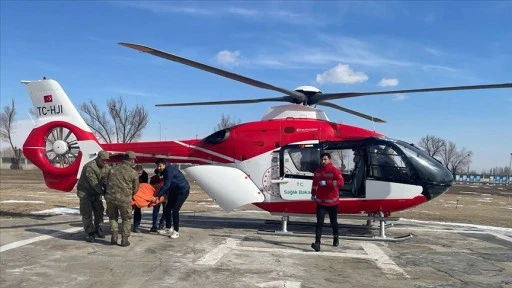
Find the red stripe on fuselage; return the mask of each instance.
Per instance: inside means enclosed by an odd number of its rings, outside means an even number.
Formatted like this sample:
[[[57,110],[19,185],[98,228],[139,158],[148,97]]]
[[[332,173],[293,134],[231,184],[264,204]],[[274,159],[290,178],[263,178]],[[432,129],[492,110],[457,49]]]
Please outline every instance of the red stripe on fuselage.
[[[378,200],[352,199],[341,199],[339,205],[338,204],[340,214],[359,214],[364,213],[364,214],[381,212],[388,213],[405,210],[421,204],[427,201],[423,194],[411,199],[400,199]],[[253,203],[258,207],[271,213],[307,214],[316,214],[316,203],[312,201],[284,201],[282,202],[269,202]]]

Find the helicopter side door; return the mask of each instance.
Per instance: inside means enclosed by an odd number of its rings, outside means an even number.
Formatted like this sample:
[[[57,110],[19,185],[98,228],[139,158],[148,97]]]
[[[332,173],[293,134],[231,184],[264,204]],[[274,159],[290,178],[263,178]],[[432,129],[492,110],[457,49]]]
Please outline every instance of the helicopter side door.
[[[344,185],[340,188],[339,193],[340,198],[365,198],[366,187],[367,169],[368,169],[366,153],[366,145],[364,141],[358,140],[360,141],[350,141],[328,142],[324,143],[323,151],[331,155],[331,163],[340,170],[344,179]]]
[[[314,172],[320,164],[321,145],[317,144],[294,144],[283,146],[279,152],[279,178],[272,181],[278,184],[280,197],[286,200],[311,200],[311,189]]]

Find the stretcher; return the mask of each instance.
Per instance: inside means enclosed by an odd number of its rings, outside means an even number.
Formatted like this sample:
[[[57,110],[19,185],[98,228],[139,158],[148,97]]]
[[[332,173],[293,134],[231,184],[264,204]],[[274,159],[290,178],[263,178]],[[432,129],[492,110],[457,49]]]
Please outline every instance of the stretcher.
[[[156,196],[160,189],[161,185],[157,184],[158,185],[153,185],[146,183],[141,183],[138,190],[132,198],[131,203],[132,207],[144,208],[147,207],[152,207],[165,201],[165,197],[161,196],[156,202],[152,202],[153,198]]]

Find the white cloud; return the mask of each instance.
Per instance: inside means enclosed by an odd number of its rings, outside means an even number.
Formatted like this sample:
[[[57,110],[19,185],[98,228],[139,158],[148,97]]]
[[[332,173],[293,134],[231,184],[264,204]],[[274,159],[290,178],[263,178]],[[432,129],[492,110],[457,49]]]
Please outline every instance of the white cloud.
[[[359,83],[364,82],[368,80],[368,76],[363,72],[355,72],[347,65],[342,64],[338,64],[338,65],[326,71],[321,74],[317,74],[316,81],[321,84],[326,83],[343,83],[348,84]]]
[[[258,11],[253,9],[240,8],[236,7],[233,7],[226,10],[230,13],[243,16],[254,16],[258,14]]]
[[[112,5],[136,8],[159,14],[183,14],[199,16],[222,17],[226,16],[242,17],[246,20],[257,21],[272,21],[287,22],[291,24],[299,24],[303,25],[308,24],[317,24],[322,21],[314,19],[307,14],[301,14],[290,11],[272,8],[264,9],[255,9],[240,7],[223,7],[219,5],[215,6],[207,6],[202,3],[197,7],[192,4],[187,6],[181,6],[175,2],[169,3],[164,2],[144,1],[109,1]]]
[[[391,79],[385,78],[384,78],[376,85],[383,87],[393,87],[398,85],[399,83],[398,79],[390,78]]]
[[[429,47],[425,47],[425,52],[427,52],[429,54],[436,56],[440,56],[441,54],[441,52],[437,49]]]
[[[149,93],[142,91],[127,89],[111,89],[111,91],[120,95],[121,96],[126,96],[145,97],[154,97],[158,95],[151,93]]]
[[[236,66],[240,64],[240,52],[238,51],[232,51],[224,50],[217,53],[216,58],[217,63],[218,63],[223,66],[228,67]]]
[[[394,97],[393,101],[403,101],[408,98],[408,96],[404,94],[398,94]]]
[[[145,1],[110,1],[110,3],[114,5],[131,7],[149,11],[155,13],[175,13],[180,14],[203,15],[209,15],[214,14],[214,11],[187,6],[180,7],[174,4],[170,5],[166,3],[155,2]]]
[[[424,65],[423,64],[422,69],[426,71],[431,70],[443,70],[449,72],[459,72],[460,70],[458,69],[446,66],[438,65]]]

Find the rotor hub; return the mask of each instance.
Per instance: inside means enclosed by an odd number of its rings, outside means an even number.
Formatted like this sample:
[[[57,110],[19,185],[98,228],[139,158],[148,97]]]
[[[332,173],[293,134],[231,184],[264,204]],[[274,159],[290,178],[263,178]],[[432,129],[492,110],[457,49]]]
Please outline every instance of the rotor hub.
[[[305,85],[306,86],[300,86],[294,89],[294,91],[298,92],[304,95],[306,99],[303,100],[302,103],[298,103],[296,104],[301,104],[309,106],[310,104],[311,106],[310,99],[311,97],[318,94],[322,94],[322,92],[317,88],[313,86],[309,86]]]
[[[294,89],[294,91],[300,92],[305,94],[310,93],[314,93],[314,94],[318,93],[322,93],[319,89],[313,86],[309,86],[305,85],[306,86],[300,86]]]

